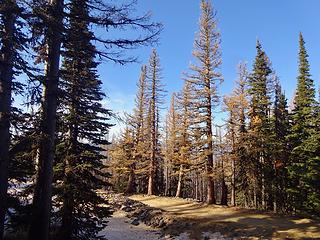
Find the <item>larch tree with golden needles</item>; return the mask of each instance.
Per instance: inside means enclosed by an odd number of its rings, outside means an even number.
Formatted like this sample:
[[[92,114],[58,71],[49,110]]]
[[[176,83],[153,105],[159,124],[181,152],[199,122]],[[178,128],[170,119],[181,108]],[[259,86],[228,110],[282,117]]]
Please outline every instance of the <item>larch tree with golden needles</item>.
[[[195,99],[197,108],[199,112],[199,117],[198,122],[202,124],[204,129],[202,138],[203,137],[206,141],[203,146],[205,153],[205,166],[207,178],[207,197],[206,199],[209,204],[215,203],[213,167],[213,135],[212,131],[213,115],[213,108],[217,105],[218,99],[217,87],[222,80],[222,75],[219,70],[222,62],[220,45],[221,41],[220,37],[220,33],[217,28],[217,22],[216,13],[210,1],[203,1],[201,3],[201,13],[199,31],[194,43],[194,48],[193,55],[196,61],[196,64],[191,65],[190,69],[192,73],[188,75],[188,81],[194,85],[196,97]]]
[[[160,60],[157,51],[153,49],[149,60],[149,64],[147,74],[148,85],[147,94],[148,94],[147,99],[149,103],[149,110],[148,116],[150,136],[150,159],[148,181],[148,185],[147,194],[151,195],[155,194],[156,187],[155,184],[155,177],[157,172],[157,167],[159,167],[157,163],[157,159],[159,156],[160,147],[159,136],[159,124],[158,111],[160,106],[163,102],[164,93],[163,86],[161,82],[161,71]]]
[[[144,64],[141,69],[140,77],[137,86],[137,92],[135,102],[135,108],[133,114],[131,118],[131,122],[133,129],[134,134],[133,161],[130,169],[130,173],[129,180],[127,188],[126,193],[130,194],[136,191],[142,192],[142,189],[145,188],[142,183],[146,175],[146,155],[147,145],[146,141],[147,137],[146,128],[146,116],[148,108],[147,98],[146,94],[147,88],[147,68]]]
[[[177,138],[177,127],[178,123],[177,122],[178,118],[176,108],[176,93],[173,93],[171,97],[170,107],[167,115],[166,128],[166,134],[165,155],[165,159],[166,181],[166,190],[165,192],[170,195],[173,195],[173,187],[178,184],[174,184],[177,183],[176,179],[177,171],[178,155],[179,148]]]
[[[249,102],[248,101],[248,94],[247,90],[248,84],[248,80],[249,72],[248,74],[246,63],[242,62],[238,65],[238,78],[236,82],[236,86],[230,96],[225,96],[224,100],[225,110],[229,113],[229,117],[227,123],[227,137],[230,148],[229,158],[231,161],[231,205],[236,206],[236,196],[245,191],[246,193],[238,198],[243,199],[242,203],[246,202],[245,198],[248,193],[246,192],[248,187],[247,177],[246,172],[247,172],[246,167],[246,158],[244,142],[246,134],[246,121]]]

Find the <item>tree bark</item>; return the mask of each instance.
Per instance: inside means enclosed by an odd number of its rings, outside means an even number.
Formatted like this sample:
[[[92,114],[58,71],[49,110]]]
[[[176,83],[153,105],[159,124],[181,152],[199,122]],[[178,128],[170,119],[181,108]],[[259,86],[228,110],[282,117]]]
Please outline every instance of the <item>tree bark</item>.
[[[178,181],[176,193],[175,197],[181,197],[182,182],[183,172],[183,164],[181,164],[180,167]]]
[[[166,181],[165,186],[165,196],[168,196],[169,188],[169,171],[168,160],[166,160],[165,173],[165,177]]]
[[[233,156],[232,161],[232,172],[231,187],[232,187],[231,192],[231,204],[232,206],[236,206],[236,192],[235,177],[235,160]]]
[[[73,211],[73,203],[71,198],[67,198],[69,197],[67,196],[64,197],[62,212],[62,219],[61,230],[60,234],[61,240],[67,240],[71,239],[73,227],[73,215],[72,217]]]
[[[149,173],[148,184],[147,195],[153,195],[154,193],[154,171],[152,168]]]
[[[207,110],[206,129],[207,129],[206,133],[207,141],[208,139],[207,156],[206,170],[207,176],[207,203],[210,204],[216,204],[215,194],[214,189],[214,179],[212,175],[213,175],[213,142],[212,137],[213,139],[212,128],[212,112],[211,99],[210,86],[210,82],[208,81],[207,85],[207,89],[206,89],[208,93],[207,99],[208,105]]]
[[[4,26],[3,41],[1,52],[0,79],[0,240],[4,239],[3,238],[4,232],[4,227],[5,217],[7,209],[7,200],[8,178],[9,151],[10,141],[10,125],[11,103],[11,95],[13,76],[14,54],[14,24],[16,18],[14,12],[9,9],[6,13],[1,13]],[[8,4],[14,4],[10,0]]]
[[[156,164],[156,160],[157,128],[156,123],[157,119],[156,106],[156,95],[157,89],[156,83],[157,77],[156,73],[157,69],[156,70],[157,65],[155,56],[155,51],[153,51],[151,58],[152,63],[153,63],[151,71],[152,71],[151,93],[150,106],[151,120],[150,118],[151,136],[151,157],[149,173],[148,180],[148,186],[147,195],[153,195],[155,190],[155,184]]]
[[[125,193],[128,194],[132,194],[136,192],[135,174],[134,169],[135,171],[135,164],[133,163],[130,167],[130,172],[129,176],[128,183]]]
[[[51,210],[52,185],[53,171],[53,164],[55,152],[55,142],[56,120],[57,100],[59,73],[60,51],[61,47],[63,23],[63,4],[64,0],[50,0],[50,4],[52,8],[51,18],[55,20],[48,25],[47,46],[47,54],[45,80],[42,100],[41,133],[41,139],[39,149],[38,170],[33,201],[33,211],[30,229],[29,232],[29,240],[39,239],[44,240],[49,239],[50,216]]]
[[[222,190],[221,201],[221,205],[227,206],[228,205],[227,202],[227,188],[224,177],[222,179]]]

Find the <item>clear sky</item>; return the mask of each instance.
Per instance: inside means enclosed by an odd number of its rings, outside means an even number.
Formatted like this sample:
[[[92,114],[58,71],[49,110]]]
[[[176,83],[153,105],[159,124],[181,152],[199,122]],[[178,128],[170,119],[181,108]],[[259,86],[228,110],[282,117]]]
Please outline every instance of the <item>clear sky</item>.
[[[236,78],[236,67],[240,60],[247,61],[250,70],[255,56],[255,45],[257,38],[261,40],[263,47],[270,59],[273,67],[278,75],[289,100],[291,99],[296,85],[298,45],[298,35],[301,30],[306,42],[306,47],[310,57],[311,73],[318,87],[320,78],[320,31],[319,22],[320,0],[212,0],[219,22],[218,26],[220,30],[222,39],[222,53],[223,63],[221,69],[224,81],[219,90],[222,96],[231,92]],[[187,70],[192,57],[192,50],[195,35],[198,29],[198,23],[200,12],[200,0],[138,0],[138,6],[139,12],[152,11],[154,21],[163,22],[164,26],[157,49],[160,56],[163,70],[163,80],[169,95],[174,91],[179,91],[183,83],[181,79],[182,72]],[[139,57],[140,63],[121,66],[106,62],[100,65],[100,74],[106,92],[109,97],[108,106],[116,112],[130,111],[134,105],[134,97],[136,90],[136,83],[139,77],[141,63],[147,63],[152,47],[144,47],[135,52]]]

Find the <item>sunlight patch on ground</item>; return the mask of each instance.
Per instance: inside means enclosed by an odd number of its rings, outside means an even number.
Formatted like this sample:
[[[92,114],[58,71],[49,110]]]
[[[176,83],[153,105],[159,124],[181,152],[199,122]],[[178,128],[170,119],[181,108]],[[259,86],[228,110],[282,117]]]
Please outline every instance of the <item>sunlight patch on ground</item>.
[[[286,217],[280,216],[270,213],[262,213],[257,211],[237,208],[235,207],[225,207],[214,205],[209,206],[205,204],[178,198],[161,197],[153,196],[135,195],[130,197],[132,199],[143,203],[155,208],[159,208],[170,214],[174,217],[184,219],[181,221],[190,221],[195,222],[197,228],[204,230],[216,229],[230,236],[230,232],[239,236],[243,235],[248,236],[252,239],[263,237],[275,239],[292,238],[320,238],[320,225],[319,223],[309,219],[299,219],[292,217]]]

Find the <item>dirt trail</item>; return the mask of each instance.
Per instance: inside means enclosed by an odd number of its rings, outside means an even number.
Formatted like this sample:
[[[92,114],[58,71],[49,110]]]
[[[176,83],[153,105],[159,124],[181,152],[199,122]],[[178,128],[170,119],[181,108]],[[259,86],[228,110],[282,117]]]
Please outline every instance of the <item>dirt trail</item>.
[[[103,235],[109,240],[123,240],[127,239],[134,240],[156,240],[160,239],[160,231],[155,230],[149,227],[142,223],[141,223],[137,226],[130,224],[130,219],[128,219],[123,211],[116,211],[113,215],[109,220],[108,225],[99,235]]]
[[[287,217],[279,216],[274,214],[260,213],[256,211],[231,207],[211,206],[181,199],[164,197],[150,196],[135,195],[130,197],[132,200],[139,201],[152,207],[161,209],[165,211],[173,217],[181,220],[180,222],[188,222],[192,223],[192,228],[186,229],[178,229],[180,231],[186,231],[196,239],[202,239],[198,237],[205,231],[220,232],[229,237],[257,239],[320,239],[320,224],[312,220],[292,217]],[[171,226],[167,226],[168,231],[177,231],[178,224],[177,223]]]

